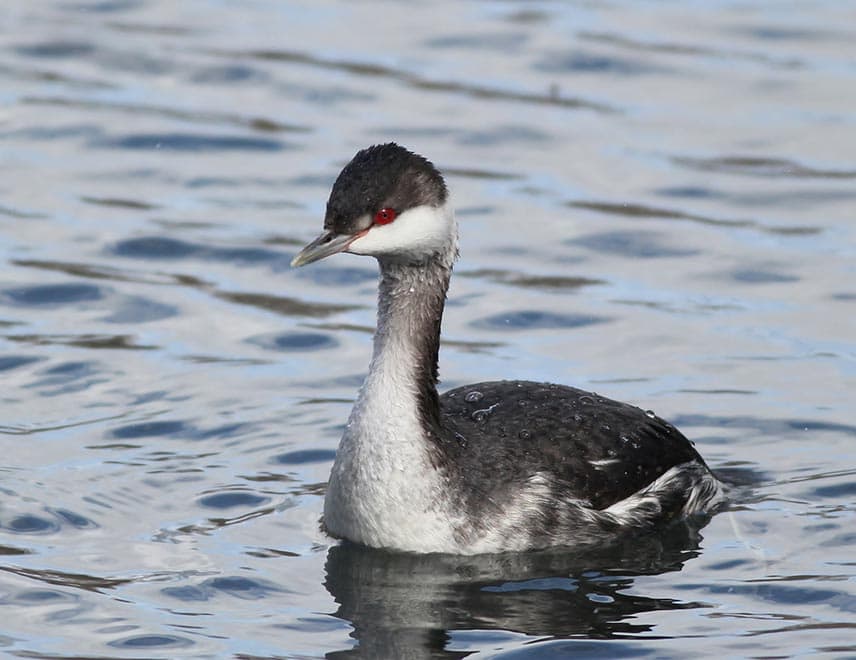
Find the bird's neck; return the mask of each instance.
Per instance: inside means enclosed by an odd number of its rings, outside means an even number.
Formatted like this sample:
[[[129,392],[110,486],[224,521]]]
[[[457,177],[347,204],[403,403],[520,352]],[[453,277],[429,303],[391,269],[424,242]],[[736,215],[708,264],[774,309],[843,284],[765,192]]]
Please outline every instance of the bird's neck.
[[[383,398],[375,402],[391,411],[396,408],[415,416],[425,433],[439,429],[439,409],[437,389],[438,371],[438,358],[441,323],[451,271],[451,260],[443,260],[420,264],[381,259],[378,301],[378,320],[370,371],[360,397]]]
[[[439,407],[436,385],[440,326],[454,253],[454,244],[447,258],[420,265],[380,258],[378,322],[369,372],[357,398],[339,446],[325,497],[324,522],[329,533],[374,546],[419,547],[426,537],[439,548],[452,544],[449,525],[436,509],[441,477],[436,470],[441,461]]]
[[[377,452],[401,443],[420,444],[420,440],[433,444],[440,439],[439,401],[437,392],[439,340],[442,316],[453,264],[457,256],[457,227],[451,205],[447,203],[437,207],[422,206],[407,212],[399,220],[403,225],[391,225],[399,232],[390,234],[390,241],[410,245],[410,250],[400,249],[386,253],[374,246],[380,270],[377,319],[373,355],[368,375],[357,400],[344,438],[345,442],[370,443]]]
[[[437,520],[415,519],[413,511],[430,511],[437,484],[430,474],[437,464],[440,433],[438,396],[436,388],[439,333],[450,269],[426,269],[381,261],[378,319],[371,365],[350,416],[336,455],[325,499],[324,524],[332,534],[374,545],[400,545],[412,541],[411,536],[421,534],[414,527],[431,527]]]

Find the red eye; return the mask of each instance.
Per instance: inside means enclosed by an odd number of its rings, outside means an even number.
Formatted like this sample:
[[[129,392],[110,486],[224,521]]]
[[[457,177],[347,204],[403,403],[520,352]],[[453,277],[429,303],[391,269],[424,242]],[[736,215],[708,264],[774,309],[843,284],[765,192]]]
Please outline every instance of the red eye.
[[[374,223],[378,225],[384,225],[393,222],[397,215],[396,209],[391,208],[383,208],[377,212],[374,219]]]

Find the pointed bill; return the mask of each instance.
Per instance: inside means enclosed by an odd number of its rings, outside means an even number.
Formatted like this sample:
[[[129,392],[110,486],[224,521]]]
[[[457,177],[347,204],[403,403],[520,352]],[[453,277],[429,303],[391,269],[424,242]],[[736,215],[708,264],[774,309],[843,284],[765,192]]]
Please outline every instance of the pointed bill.
[[[342,234],[337,234],[332,231],[326,231],[303,248],[299,254],[295,256],[291,263],[291,267],[299,267],[317,261],[326,257],[346,250],[350,244],[357,236]]]

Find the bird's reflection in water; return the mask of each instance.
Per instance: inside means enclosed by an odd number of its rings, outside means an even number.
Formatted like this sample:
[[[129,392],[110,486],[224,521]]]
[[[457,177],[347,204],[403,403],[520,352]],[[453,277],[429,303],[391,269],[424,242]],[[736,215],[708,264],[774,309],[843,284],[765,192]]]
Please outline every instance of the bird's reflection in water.
[[[340,606],[335,615],[353,625],[354,648],[329,653],[327,658],[462,658],[472,652],[446,650],[451,632],[471,630],[503,630],[544,638],[614,639],[648,632],[652,626],[633,621],[636,614],[650,611],[695,608],[704,604],[629,594],[635,576],[680,571],[685,562],[699,554],[701,520],[691,523],[676,523],[654,535],[626,539],[611,546],[579,551],[565,549],[514,554],[463,556],[435,554],[419,555],[375,550],[347,543],[331,548],[327,557],[325,586]]]

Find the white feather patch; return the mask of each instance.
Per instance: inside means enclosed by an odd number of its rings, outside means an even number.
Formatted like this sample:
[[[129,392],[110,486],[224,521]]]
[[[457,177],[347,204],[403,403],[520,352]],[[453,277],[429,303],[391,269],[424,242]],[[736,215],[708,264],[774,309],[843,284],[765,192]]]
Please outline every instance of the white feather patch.
[[[454,254],[456,250],[457,234],[457,227],[451,204],[448,202],[440,207],[424,206],[416,207],[403,212],[390,224],[373,226],[350,244],[348,251],[355,254],[376,256],[391,255],[409,255]]]

